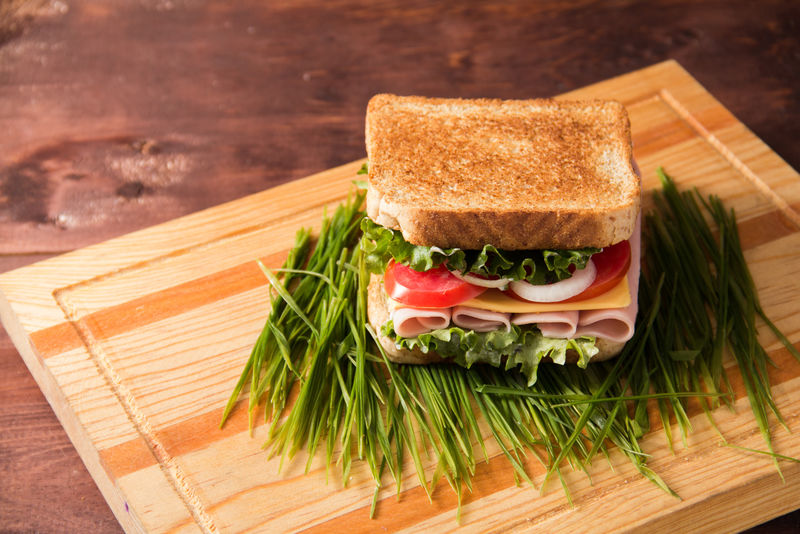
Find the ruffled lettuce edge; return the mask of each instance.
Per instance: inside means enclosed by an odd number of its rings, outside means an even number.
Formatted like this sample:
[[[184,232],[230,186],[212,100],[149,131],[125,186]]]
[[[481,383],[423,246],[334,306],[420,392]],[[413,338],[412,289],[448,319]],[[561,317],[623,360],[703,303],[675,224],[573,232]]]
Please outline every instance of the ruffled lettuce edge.
[[[518,367],[527,380],[528,387],[536,383],[539,363],[545,358],[549,358],[554,364],[565,365],[567,350],[574,350],[578,356],[577,365],[585,369],[589,362],[599,351],[594,337],[580,337],[572,339],[550,338],[545,336],[534,326],[520,326],[514,325],[508,330],[503,329],[487,332],[478,332],[454,326],[425,333],[413,338],[398,337],[395,331],[391,320],[382,326],[382,334],[392,340],[398,349],[412,350],[416,348],[426,354],[433,351],[441,357],[469,369],[474,363],[484,363],[510,370]]]

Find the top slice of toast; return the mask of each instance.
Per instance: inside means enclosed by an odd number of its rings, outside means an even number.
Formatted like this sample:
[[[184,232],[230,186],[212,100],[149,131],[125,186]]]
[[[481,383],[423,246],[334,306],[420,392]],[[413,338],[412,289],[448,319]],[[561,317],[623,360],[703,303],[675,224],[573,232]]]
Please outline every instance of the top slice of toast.
[[[606,246],[630,238],[640,206],[640,181],[632,159],[629,119],[623,105],[614,101],[559,101],[547,99],[509,101],[485,99],[474,100],[409,97],[381,94],[370,99],[366,119],[366,144],[369,163],[367,213],[378,224],[401,231],[406,240],[417,245],[479,249],[488,244],[507,250],[554,248],[565,249]]]

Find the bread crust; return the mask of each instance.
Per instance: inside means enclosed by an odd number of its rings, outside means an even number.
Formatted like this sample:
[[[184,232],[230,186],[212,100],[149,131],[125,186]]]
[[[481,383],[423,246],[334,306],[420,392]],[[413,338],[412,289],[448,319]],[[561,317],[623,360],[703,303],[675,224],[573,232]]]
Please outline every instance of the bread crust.
[[[367,215],[377,223],[400,231],[408,242],[418,245],[479,249],[488,243],[507,250],[602,247],[627,239],[632,233],[640,206],[640,180],[633,167],[628,115],[621,103],[610,101],[567,102],[546,99],[509,101],[482,99],[472,100],[376,95],[367,106],[366,141],[369,161]]]
[[[398,349],[392,340],[381,334],[381,328],[389,319],[389,312],[386,293],[383,287],[382,276],[372,275],[368,288],[368,305],[367,310],[369,323],[378,335],[378,340],[385,351],[389,360],[396,363],[411,364],[427,364],[445,362],[449,361],[441,357],[434,351],[424,353],[416,347],[412,350]],[[625,342],[613,342],[597,337],[595,346],[599,349],[599,353],[592,357],[591,362],[603,361],[618,355],[623,349]],[[577,353],[573,350],[568,350],[566,356],[567,363],[575,363],[578,359]]]

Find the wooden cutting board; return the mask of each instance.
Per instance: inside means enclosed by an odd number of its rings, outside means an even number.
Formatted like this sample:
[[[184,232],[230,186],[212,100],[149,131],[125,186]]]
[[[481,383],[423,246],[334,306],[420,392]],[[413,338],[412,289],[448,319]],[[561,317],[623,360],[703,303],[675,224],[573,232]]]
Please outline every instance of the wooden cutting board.
[[[266,427],[261,423],[250,437],[245,409],[241,404],[223,430],[217,429],[222,410],[267,314],[267,284],[253,261],[258,257],[274,267],[281,263],[299,226],[318,226],[323,207],[344,199],[362,162],[355,162],[258,194],[24,268],[0,276],[0,311],[4,324],[122,526],[129,532],[192,532],[317,530],[321,531],[450,530],[456,528],[456,497],[445,483],[437,487],[432,504],[409,471],[399,498],[390,483],[382,493],[375,520],[368,517],[374,487],[365,465],[356,465],[344,489],[337,467],[327,474],[319,457],[306,474],[303,454],[282,467],[261,449]],[[638,475],[615,450],[608,462],[597,458],[589,474],[567,472],[574,505],[570,506],[557,482],[543,490],[515,486],[512,468],[495,448],[491,462],[477,466],[473,492],[463,504],[461,526],[477,531],[533,530],[550,532],[650,530],[654,532],[727,531],[742,529],[797,508],[800,503],[800,463],[782,462],[783,482],[769,459],[721,445],[722,439],[702,414],[695,414],[688,446],[670,451],[660,430],[645,437],[642,447],[652,455],[649,463],[683,499],[672,498]],[[800,177],[724,108],[675,62],[666,62],[564,95],[578,98],[599,97],[620,99],[630,111],[635,151],[647,189],[657,186],[655,167],[663,165],[682,187],[692,186],[720,196],[738,212],[744,247],[767,314],[800,347]],[[792,431],[800,430],[800,366],[762,325],[760,338],[777,364],[772,376],[776,401]],[[735,413],[722,408],[714,413],[719,430],[729,443],[758,449],[764,446],[739,383]],[[793,435],[773,422],[776,452],[800,459],[800,434]],[[544,472],[533,459],[527,464],[537,484]]]

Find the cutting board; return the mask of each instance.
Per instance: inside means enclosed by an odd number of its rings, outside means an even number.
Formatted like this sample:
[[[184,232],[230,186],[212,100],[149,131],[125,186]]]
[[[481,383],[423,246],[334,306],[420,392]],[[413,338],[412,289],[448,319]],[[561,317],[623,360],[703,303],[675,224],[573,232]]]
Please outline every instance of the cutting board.
[[[254,262],[259,257],[270,267],[281,264],[299,226],[318,226],[324,207],[344,199],[362,162],[358,161],[214,208],[0,275],[2,321],[122,526],[129,532],[327,531],[448,530],[457,528],[455,495],[445,483],[435,489],[432,503],[409,470],[399,497],[387,477],[374,520],[368,516],[374,486],[366,466],[357,464],[344,482],[337,467],[327,473],[322,458],[313,458],[307,473],[304,453],[281,466],[263,451],[265,424],[248,433],[246,408],[240,403],[225,428],[218,428],[223,407],[267,315],[267,283]],[[476,467],[473,491],[464,500],[460,526],[475,531],[533,530],[550,532],[645,530],[653,532],[730,531],[748,527],[796,508],[800,503],[800,463],[782,462],[783,482],[768,458],[721,445],[721,434],[730,444],[759,449],[764,447],[739,381],[734,380],[737,410],[716,410],[717,433],[702,414],[693,414],[690,439],[670,452],[661,430],[644,437],[642,447],[652,455],[649,463],[682,498],[671,497],[638,475],[618,450],[591,465],[588,476],[565,469],[574,504],[570,506],[557,482],[540,489],[515,484],[512,468],[496,448],[489,448],[491,460]],[[800,347],[800,177],[672,60],[585,88],[563,96],[616,98],[626,104],[631,116],[635,154],[648,190],[657,186],[655,167],[664,166],[681,187],[696,186],[703,194],[714,193],[737,210],[744,247],[767,314]],[[792,431],[800,431],[800,366],[761,324],[761,340],[776,363],[771,376],[778,405]],[[792,434],[773,422],[775,451],[800,459],[800,434]],[[526,463],[537,485],[545,473],[532,459]]]

